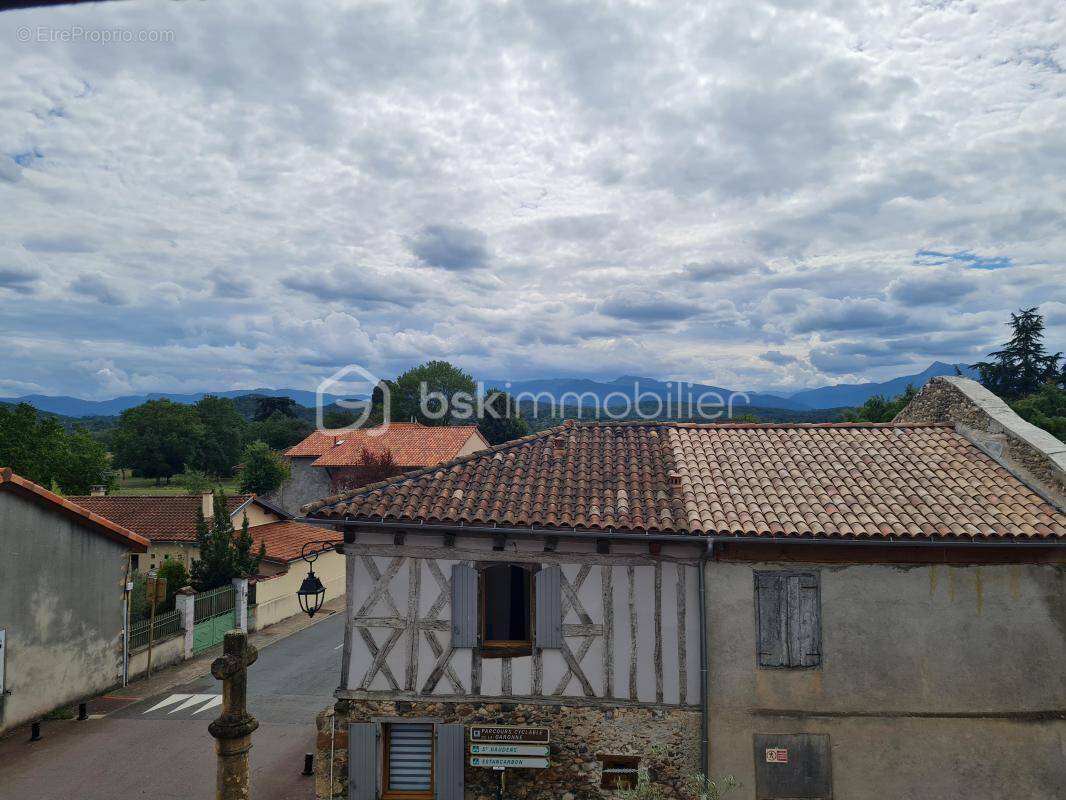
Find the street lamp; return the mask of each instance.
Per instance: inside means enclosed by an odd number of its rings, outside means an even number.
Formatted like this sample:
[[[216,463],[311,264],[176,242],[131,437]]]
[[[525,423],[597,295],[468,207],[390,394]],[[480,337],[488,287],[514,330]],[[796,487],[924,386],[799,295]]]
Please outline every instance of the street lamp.
[[[340,543],[336,541],[321,540],[305,543],[301,550],[301,558],[309,564],[309,572],[296,593],[300,607],[311,618],[321,607],[325,597],[325,587],[313,570],[313,564],[318,558],[321,553],[331,550],[337,550]]]

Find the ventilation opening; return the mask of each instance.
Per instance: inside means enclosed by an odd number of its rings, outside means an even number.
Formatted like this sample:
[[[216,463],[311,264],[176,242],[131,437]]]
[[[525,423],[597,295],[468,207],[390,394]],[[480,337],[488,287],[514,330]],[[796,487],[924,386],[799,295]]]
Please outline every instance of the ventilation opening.
[[[638,769],[640,761],[640,756],[612,755],[600,755],[600,759],[602,763],[600,789],[636,789],[638,780]]]

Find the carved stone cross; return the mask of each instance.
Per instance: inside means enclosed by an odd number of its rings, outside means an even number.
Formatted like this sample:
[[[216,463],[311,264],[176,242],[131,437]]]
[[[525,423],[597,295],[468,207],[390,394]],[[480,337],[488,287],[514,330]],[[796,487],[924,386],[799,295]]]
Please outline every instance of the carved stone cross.
[[[247,667],[256,661],[258,654],[257,649],[248,643],[246,632],[232,629],[225,634],[223,655],[214,660],[211,667],[212,676],[223,682],[223,702],[221,715],[209,725],[209,732],[216,739],[217,767],[216,800],[248,800],[250,794],[248,753],[251,748],[251,734],[258,728],[259,722],[247,712]]]

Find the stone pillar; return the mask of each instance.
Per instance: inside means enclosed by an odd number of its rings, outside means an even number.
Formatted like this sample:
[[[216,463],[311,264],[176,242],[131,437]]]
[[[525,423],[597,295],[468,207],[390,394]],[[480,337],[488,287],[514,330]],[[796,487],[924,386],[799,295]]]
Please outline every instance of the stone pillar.
[[[214,660],[211,667],[212,675],[223,682],[223,702],[221,715],[209,725],[209,732],[216,740],[217,765],[216,782],[216,800],[250,800],[249,764],[248,754],[252,746],[251,735],[258,727],[258,721],[247,712],[247,669],[257,658],[257,649],[248,643],[246,632],[231,630],[225,634],[223,655]]]
[[[232,583],[236,591],[235,595],[234,618],[234,627],[246,633],[248,632],[248,580],[245,578],[233,578]]]
[[[192,658],[193,652],[195,611],[195,600],[197,593],[189,586],[185,586],[176,593],[175,599],[176,609],[181,613],[184,636],[184,659]]]

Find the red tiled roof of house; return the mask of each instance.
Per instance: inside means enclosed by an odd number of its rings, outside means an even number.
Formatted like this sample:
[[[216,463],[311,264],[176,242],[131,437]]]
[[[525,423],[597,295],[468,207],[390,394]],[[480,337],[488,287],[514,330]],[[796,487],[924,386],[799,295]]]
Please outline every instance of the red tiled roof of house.
[[[266,558],[271,561],[287,563],[300,559],[302,546],[307,542],[325,540],[343,541],[343,535],[330,529],[287,520],[283,520],[250,527],[249,531],[253,538],[253,553],[257,553],[261,542],[266,545]]]
[[[482,437],[476,426],[424,426],[417,423],[392,423],[387,426],[368,429],[355,429],[337,437],[336,445],[321,455],[312,465],[323,467],[353,467],[359,465],[361,453],[364,448],[377,455],[390,451],[397,465],[404,468],[415,468],[433,466],[455,458],[472,436],[478,437],[480,447],[488,447],[488,443]]]
[[[337,438],[343,438],[344,433],[325,433],[315,430],[303,440],[285,450],[284,455],[288,457],[316,457],[322,455],[335,446]]]
[[[751,424],[579,423],[566,425],[305,506],[303,511],[315,517],[493,526],[652,532],[704,535],[853,537],[1066,537],[1066,516],[947,424]]]
[[[67,498],[61,497],[31,481],[16,474],[9,468],[2,468],[0,472],[0,488],[8,487],[32,497],[41,502],[51,504],[67,515],[78,519],[99,533],[130,548],[132,552],[145,553],[149,544],[147,539],[110,519],[98,514]]]
[[[99,515],[115,522],[152,541],[195,541],[196,523],[196,511],[202,508],[202,495],[125,496],[108,495],[104,496],[82,496],[70,498],[73,502]],[[226,496],[227,507],[231,515],[254,497],[250,493]]]

